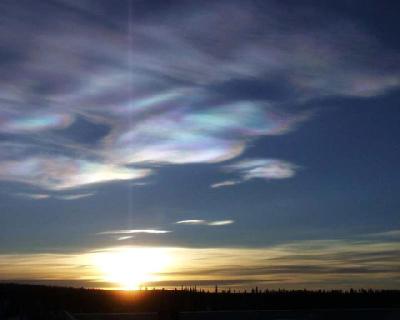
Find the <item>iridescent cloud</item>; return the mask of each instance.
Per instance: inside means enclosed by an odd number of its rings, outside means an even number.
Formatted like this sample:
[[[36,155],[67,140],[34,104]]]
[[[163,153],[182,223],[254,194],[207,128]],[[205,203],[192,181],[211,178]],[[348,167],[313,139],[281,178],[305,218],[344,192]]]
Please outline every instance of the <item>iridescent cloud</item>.
[[[22,115],[12,117],[8,116],[9,117],[0,114],[0,131],[7,133],[26,134],[49,130],[54,129],[60,129],[68,127],[71,123],[73,118],[69,115],[63,114],[46,114],[39,115],[39,114],[30,116]]]
[[[243,160],[239,162],[225,166],[226,170],[231,171],[237,172],[241,175],[244,180],[248,180],[256,178],[271,179],[284,179],[293,177],[298,167],[295,165],[285,161],[273,159],[250,159],[246,160]]]
[[[0,161],[0,179],[10,181],[15,181],[25,183],[46,189],[55,190],[67,189],[111,181],[137,179],[142,178],[150,174],[150,169],[135,169],[109,164],[100,163],[84,160],[78,160],[60,156],[56,157],[33,157],[24,159]]]
[[[293,177],[296,173],[296,171],[299,167],[289,162],[281,160],[273,159],[247,159],[228,165],[224,166],[224,168],[227,172],[231,172],[239,175],[240,179],[232,180],[228,180],[212,184],[210,188],[216,188],[235,185],[249,180],[257,178],[266,180],[270,180],[285,179]]]
[[[238,102],[227,105],[208,106],[193,108],[176,108],[144,119],[139,123],[129,124],[118,133],[117,129],[107,140],[107,147],[110,148],[110,153],[120,161],[130,163],[138,162],[173,163],[218,162],[234,158],[242,153],[246,145],[246,140],[256,136],[283,134],[290,130],[294,125],[303,119],[302,117],[289,116],[272,110],[269,106],[257,103],[247,102]]]
[[[220,1],[204,6],[197,4],[180,4],[179,11],[155,11],[155,19],[132,20],[127,33],[127,20],[116,13],[108,14],[106,19],[88,19],[83,9],[55,8],[53,4],[42,0],[35,11],[28,5],[9,2],[0,4],[7,19],[0,25],[0,41],[11,54],[8,63],[0,62],[2,69],[0,76],[0,131],[10,141],[29,139],[29,145],[22,154],[2,164],[14,172],[0,171],[0,179],[32,184],[45,189],[73,188],[89,184],[141,178],[150,173],[144,169],[131,169],[130,164],[161,164],[218,163],[238,157],[258,138],[288,133],[310,118],[310,112],[295,111],[294,106],[313,99],[332,95],[366,97],[382,94],[400,85],[398,55],[383,48],[367,32],[351,21],[326,21],[318,26],[299,24],[277,3],[265,1],[268,9],[261,14],[253,2]],[[109,133],[99,137],[92,149],[85,147],[85,136],[72,126],[80,116],[92,125],[100,124],[109,128]],[[274,167],[263,167],[241,170],[243,179],[248,180],[254,177],[277,178],[289,173],[291,168]],[[314,21],[320,21],[316,12],[298,12],[299,16]],[[263,89],[260,95],[249,94],[254,84]],[[37,156],[50,145],[52,149],[51,156]],[[48,13],[46,23],[34,23],[42,20],[43,9]],[[381,68],[370,68],[380,56]],[[67,23],[60,25],[59,21],[69,21],[74,24],[73,32]],[[97,9],[105,8],[106,2],[97,1]],[[70,177],[64,174],[64,165],[68,172],[74,172]],[[0,154],[8,153],[2,143]],[[70,130],[74,131],[75,141],[71,139]],[[285,88],[278,96],[276,88]],[[40,174],[33,173],[30,168],[38,169]]]

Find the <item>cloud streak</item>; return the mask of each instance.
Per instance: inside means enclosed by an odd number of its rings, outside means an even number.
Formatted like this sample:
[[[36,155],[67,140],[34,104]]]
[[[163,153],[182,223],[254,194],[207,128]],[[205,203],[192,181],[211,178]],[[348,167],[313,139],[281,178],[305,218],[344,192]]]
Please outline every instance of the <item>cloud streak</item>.
[[[151,229],[124,229],[120,230],[113,230],[96,233],[99,235],[115,235],[134,234],[166,234],[172,232],[167,230]]]
[[[231,186],[238,184],[242,181],[239,180],[226,180],[224,181],[215,183],[210,186],[212,188],[218,188],[222,187]]]
[[[63,200],[77,200],[79,199],[91,197],[95,195],[95,193],[91,193],[93,192],[89,193],[73,194],[59,195],[55,196],[56,199]]]
[[[191,225],[197,225],[216,226],[220,226],[232,224],[236,221],[232,220],[220,220],[212,221],[195,219],[192,219],[188,220],[181,220],[176,222],[176,224]]]
[[[42,200],[50,198],[51,196],[47,194],[43,194],[29,193],[15,193],[14,195],[18,197],[25,198],[25,199],[38,200]]]
[[[33,200],[42,200],[49,199],[68,200],[68,201],[91,197],[95,195],[95,194],[96,193],[93,192],[89,193],[85,193],[65,194],[55,194],[57,195],[52,194],[48,194],[42,193],[43,194],[33,193],[16,193],[13,195],[20,197]]]

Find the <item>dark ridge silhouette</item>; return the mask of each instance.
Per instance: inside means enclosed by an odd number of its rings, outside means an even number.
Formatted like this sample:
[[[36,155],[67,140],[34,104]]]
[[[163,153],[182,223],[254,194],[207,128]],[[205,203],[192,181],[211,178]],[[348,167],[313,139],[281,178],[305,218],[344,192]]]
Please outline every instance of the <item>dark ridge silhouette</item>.
[[[400,307],[400,290],[351,290],[347,291],[337,290],[324,291],[290,290],[261,290],[257,288],[246,292],[236,292],[216,287],[211,291],[199,290],[195,287],[170,290],[155,290],[127,291],[58,287],[38,285],[0,284],[0,319],[8,319],[14,316],[19,316],[23,319],[65,319],[65,311],[75,314],[84,313],[122,313],[145,312],[156,312],[160,315],[170,315],[190,311],[247,310],[291,310],[369,308],[394,309]],[[164,320],[171,317],[164,316]]]

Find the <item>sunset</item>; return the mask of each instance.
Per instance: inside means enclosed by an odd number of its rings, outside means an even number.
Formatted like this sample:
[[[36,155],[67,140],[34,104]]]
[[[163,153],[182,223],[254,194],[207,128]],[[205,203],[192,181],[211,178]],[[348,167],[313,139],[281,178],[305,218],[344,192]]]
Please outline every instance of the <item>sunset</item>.
[[[400,169],[400,43],[399,2],[388,0],[211,1],[73,0],[3,0],[0,4],[0,284],[0,318],[10,303],[10,292],[27,288],[70,288],[105,294],[122,291],[160,294],[160,301],[119,307],[105,301],[86,305],[88,312],[157,311],[155,306],[174,305],[174,312],[249,308],[271,309],[270,300],[245,302],[247,293],[304,292],[373,292],[378,295],[374,301],[390,301],[382,295],[400,290]],[[217,302],[189,295],[194,292],[243,294],[243,301],[203,306],[204,301]],[[72,318],[85,308],[64,299],[54,303]],[[345,306],[385,308],[389,306],[356,298]],[[4,313],[5,319],[14,319],[23,307],[19,306]],[[173,300],[180,292],[187,293],[192,302]],[[273,308],[294,309],[294,305],[277,303]]]

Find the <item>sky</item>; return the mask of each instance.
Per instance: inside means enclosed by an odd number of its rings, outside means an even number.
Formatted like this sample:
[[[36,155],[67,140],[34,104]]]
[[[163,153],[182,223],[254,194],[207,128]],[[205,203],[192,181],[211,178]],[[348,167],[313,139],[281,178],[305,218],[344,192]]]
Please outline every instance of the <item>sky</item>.
[[[43,0],[5,0],[0,2],[0,231],[0,280],[107,288],[136,288],[140,286],[173,287],[183,285],[278,288],[400,288],[400,169],[400,51],[399,1],[241,1]]]

